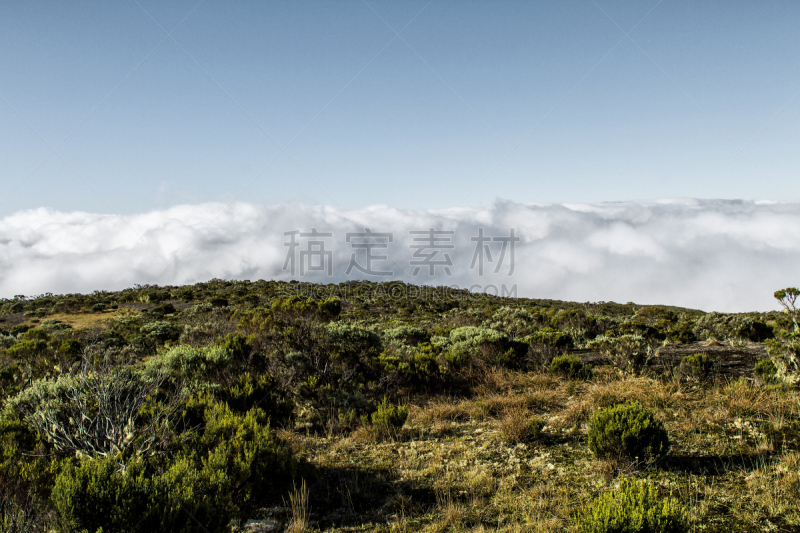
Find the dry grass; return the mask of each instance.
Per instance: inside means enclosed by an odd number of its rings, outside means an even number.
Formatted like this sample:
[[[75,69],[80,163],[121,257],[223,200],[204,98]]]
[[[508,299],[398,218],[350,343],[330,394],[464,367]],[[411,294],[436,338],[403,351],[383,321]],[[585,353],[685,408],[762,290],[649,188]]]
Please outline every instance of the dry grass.
[[[290,496],[290,504],[292,517],[286,529],[287,533],[304,533],[309,531],[309,522],[308,518],[309,504],[309,492],[307,488],[305,480],[303,480],[299,489],[296,486]]]
[[[283,432],[298,455],[325,474],[309,488],[314,521],[321,531],[424,532],[463,531],[541,532],[574,531],[575,518],[590,500],[625,476],[645,476],[685,504],[695,531],[788,531],[800,527],[800,415],[800,392],[760,387],[746,381],[706,386],[679,386],[672,382],[600,371],[591,382],[571,382],[542,374],[518,374],[490,371],[472,398],[441,398],[411,407],[411,416],[397,439],[390,441],[365,440],[358,435],[321,437]],[[588,419],[598,408],[635,399],[652,410],[666,423],[673,449],[663,464],[637,472],[611,461],[596,459],[584,443]],[[524,437],[528,420],[535,415],[547,421],[542,440],[532,441]]]
[[[53,319],[69,325],[76,330],[89,329],[100,326],[105,326],[111,321],[124,317],[137,314],[138,311],[127,309],[119,309],[100,312],[74,313],[60,313],[49,315],[45,319]],[[33,322],[28,325],[36,325]]]

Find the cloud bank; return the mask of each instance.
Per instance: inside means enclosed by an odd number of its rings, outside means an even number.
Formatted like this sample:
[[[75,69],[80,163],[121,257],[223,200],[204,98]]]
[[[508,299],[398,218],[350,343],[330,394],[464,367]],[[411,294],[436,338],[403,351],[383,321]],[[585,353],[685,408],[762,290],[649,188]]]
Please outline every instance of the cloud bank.
[[[299,279],[329,283],[351,279],[400,280],[422,284],[483,288],[516,286],[518,296],[585,301],[610,301],[676,305],[717,311],[747,311],[776,309],[772,294],[776,289],[800,284],[800,204],[717,200],[668,200],[651,202],[541,205],[500,201],[486,209],[461,208],[437,211],[411,211],[382,206],[346,211],[328,206],[295,205],[261,206],[246,203],[185,205],[148,213],[124,216],[58,211],[43,208],[18,212],[0,220],[0,296],[116,290],[139,284],[182,284],[213,279]],[[481,227],[485,238],[515,236],[513,272],[509,275],[511,248],[509,241],[498,273],[494,273],[502,252],[503,240],[481,241],[484,271],[481,276],[476,248]],[[437,235],[437,242],[452,248],[409,248],[429,244],[427,235],[408,233],[432,229],[454,233]],[[391,239],[352,236],[347,243],[347,233],[364,232],[367,227],[374,233],[391,233]],[[296,248],[285,232],[311,233],[312,228],[331,237],[295,236]],[[389,278],[358,271],[358,266],[377,272],[393,272]],[[366,266],[366,254],[388,257]],[[355,244],[382,243],[385,247],[368,250]],[[295,276],[291,272],[287,256],[294,254]],[[330,252],[330,256],[314,255],[313,250]],[[324,270],[308,270],[308,266],[320,264]],[[346,275],[352,257],[357,265]],[[431,277],[429,263],[435,263]]]

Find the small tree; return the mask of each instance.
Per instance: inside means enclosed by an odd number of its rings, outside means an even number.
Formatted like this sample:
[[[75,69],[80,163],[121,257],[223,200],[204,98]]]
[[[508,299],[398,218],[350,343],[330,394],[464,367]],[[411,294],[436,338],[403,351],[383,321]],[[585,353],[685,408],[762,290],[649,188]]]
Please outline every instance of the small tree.
[[[785,310],[790,316],[792,320],[795,332],[800,331],[800,326],[798,323],[798,314],[800,310],[797,306],[797,300],[800,295],[800,291],[796,288],[791,287],[785,289],[779,290],[774,293],[774,297],[779,301]]]
[[[800,380],[800,326],[798,322],[798,314],[800,310],[797,306],[797,301],[800,291],[796,288],[788,288],[774,292],[774,296],[779,301],[791,318],[793,323],[793,331],[782,330],[776,335],[776,339],[767,339],[768,352],[776,369],[775,379],[791,385],[797,384]]]

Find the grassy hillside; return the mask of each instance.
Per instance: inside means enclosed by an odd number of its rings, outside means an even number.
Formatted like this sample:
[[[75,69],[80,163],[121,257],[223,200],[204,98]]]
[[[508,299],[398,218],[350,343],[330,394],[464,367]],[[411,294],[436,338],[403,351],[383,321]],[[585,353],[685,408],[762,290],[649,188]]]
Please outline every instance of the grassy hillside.
[[[281,531],[800,531],[800,397],[796,385],[797,335],[792,313],[719,314],[674,307],[507,298],[395,283],[352,282],[338,285],[214,280],[182,287],[139,286],[117,292],[22,297],[0,301],[0,386],[5,401],[0,428],[3,454],[0,469],[0,531]],[[622,519],[624,501],[634,502],[627,530],[608,525]]]

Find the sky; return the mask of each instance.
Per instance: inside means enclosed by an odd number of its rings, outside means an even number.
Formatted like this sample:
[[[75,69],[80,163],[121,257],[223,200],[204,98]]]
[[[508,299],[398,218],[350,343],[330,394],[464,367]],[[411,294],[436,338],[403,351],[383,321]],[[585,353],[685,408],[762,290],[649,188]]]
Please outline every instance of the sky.
[[[652,235],[613,206],[620,203],[650,212],[664,223],[690,214],[662,214],[664,204],[724,219],[731,204],[775,211],[773,220],[792,226],[794,207],[800,198],[800,53],[800,5],[795,2],[583,1],[542,2],[352,1],[332,2],[136,2],[5,2],[0,10],[0,259],[56,257],[65,250],[46,238],[55,247],[34,255],[19,221],[50,228],[69,242],[92,226],[99,250],[108,250],[104,235],[117,235],[103,216],[111,216],[147,249],[154,247],[133,225],[134,220],[176,220],[179,226],[211,229],[234,206],[254,212],[280,229],[307,229],[320,209],[346,220],[381,206],[410,220],[446,220],[517,204],[519,220],[506,220],[504,231],[524,225],[531,212],[572,226],[571,205],[587,205],[637,234]],[[14,263],[0,263],[2,295],[66,291],[73,285],[59,276],[20,279]],[[663,231],[677,239],[663,249],[677,255],[651,260],[654,277],[671,261],[698,262],[667,224]],[[553,277],[546,291],[542,283],[528,284],[531,291],[582,300],[570,278]],[[627,290],[605,292],[600,299],[663,298],[660,290]],[[696,297],[698,308],[739,307],[709,290]],[[773,290],[796,282],[774,269],[759,270]],[[721,257],[747,257],[755,248],[730,242]],[[740,260],[732,280],[753,277],[753,262]],[[752,216],[736,218],[756,235],[761,228]],[[275,213],[306,213],[293,227]],[[745,303],[753,308],[773,308],[761,295]],[[797,249],[769,248],[787,260]],[[612,276],[612,262],[597,264],[603,276]],[[126,272],[117,279],[136,282],[144,275]],[[390,229],[399,235],[412,226],[406,222]],[[58,268],[42,258],[41,269]],[[231,275],[247,271],[225,266]],[[231,242],[250,239],[244,232]]]

